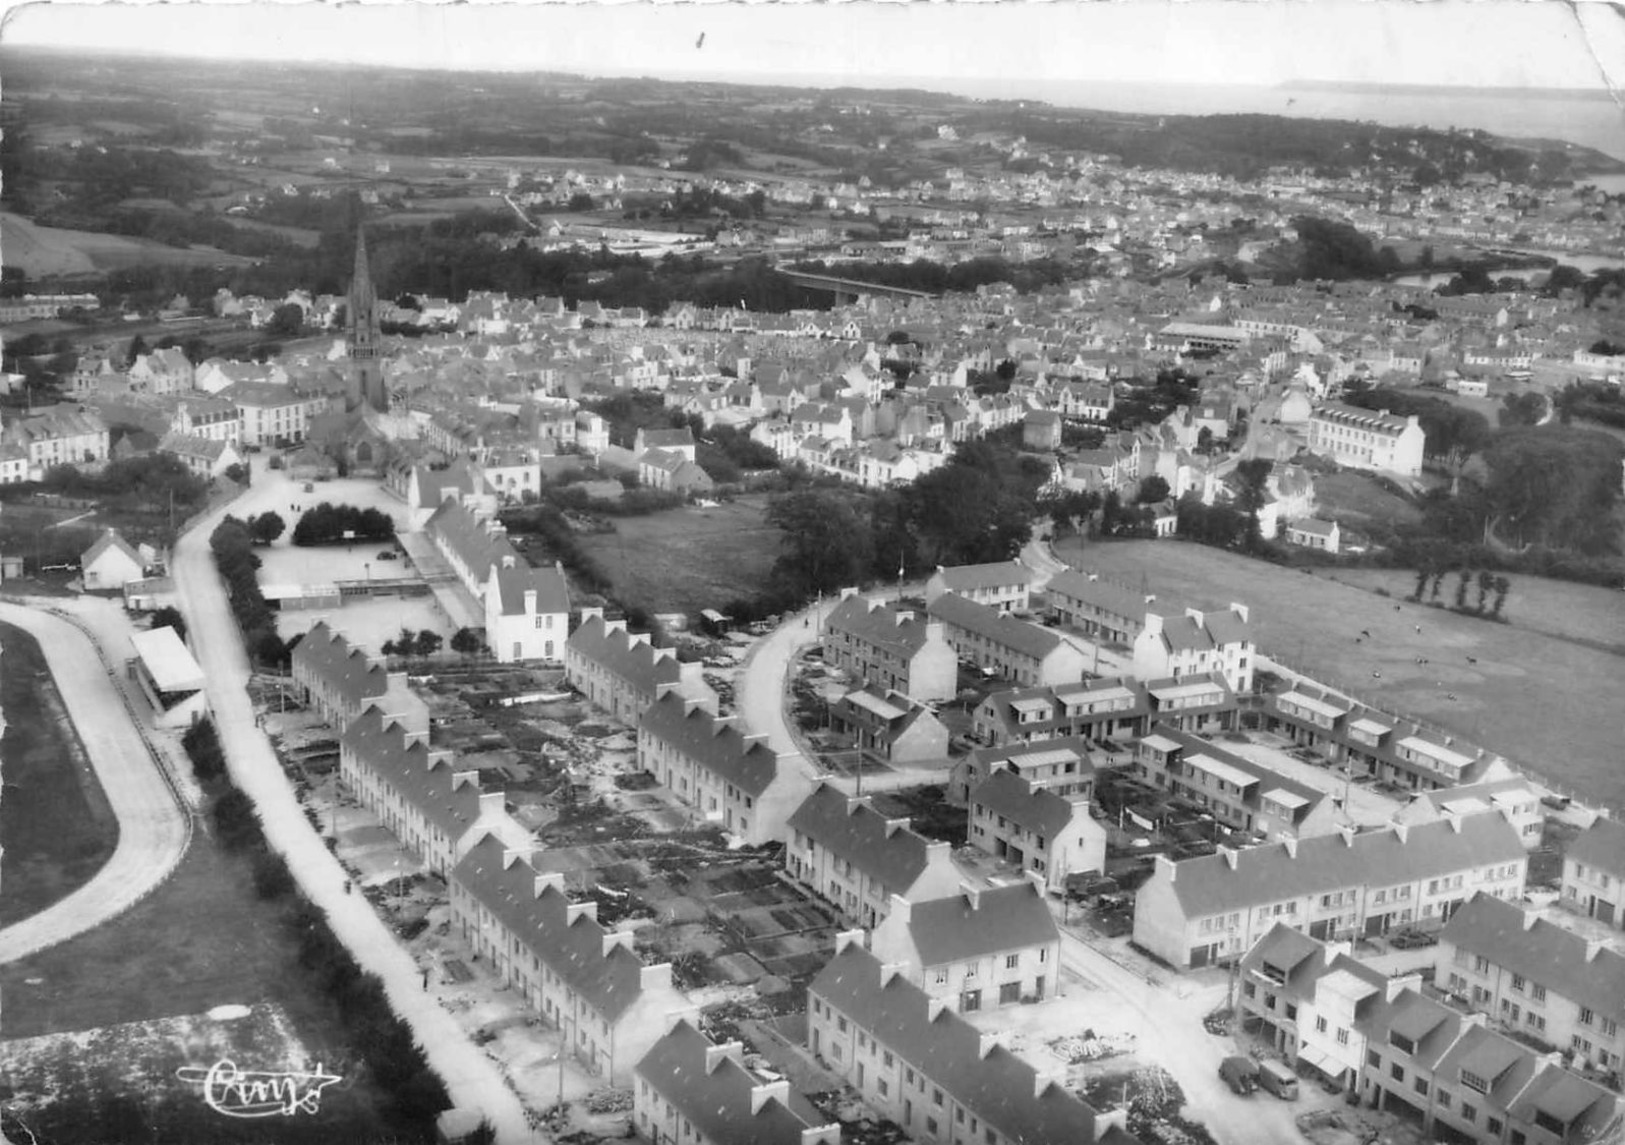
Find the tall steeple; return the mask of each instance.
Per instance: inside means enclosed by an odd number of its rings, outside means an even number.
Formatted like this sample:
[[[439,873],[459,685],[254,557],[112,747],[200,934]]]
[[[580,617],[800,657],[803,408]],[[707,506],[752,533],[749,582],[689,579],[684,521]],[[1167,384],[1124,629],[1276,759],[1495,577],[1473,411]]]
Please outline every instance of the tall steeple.
[[[376,291],[372,283],[363,227],[358,230],[354,270],[348,298],[348,352],[351,363],[352,381],[352,404],[370,406],[381,411],[388,409],[388,397],[383,378],[382,364],[379,360],[381,338]]]

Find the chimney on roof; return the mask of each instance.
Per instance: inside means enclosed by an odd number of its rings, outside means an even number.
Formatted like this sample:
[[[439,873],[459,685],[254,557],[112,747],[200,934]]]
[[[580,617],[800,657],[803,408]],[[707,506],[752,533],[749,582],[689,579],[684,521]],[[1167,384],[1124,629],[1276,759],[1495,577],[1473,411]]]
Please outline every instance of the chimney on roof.
[[[1407,844],[1408,839],[1409,823],[1397,819],[1391,823],[1392,830],[1401,845]]]
[[[928,1002],[928,1023],[934,1023],[943,1012],[948,1009],[947,999],[939,997],[929,997]]]
[[[1404,990],[1409,989],[1420,993],[1421,987],[1421,974],[1416,972],[1387,978],[1384,983],[1383,993],[1385,1002],[1393,1002]]]
[[[1217,846],[1216,850],[1223,859],[1228,868],[1233,871],[1237,869],[1237,857],[1238,853],[1235,848],[1222,844]]]
[[[1229,609],[1240,617],[1243,622],[1248,622],[1250,619],[1250,610],[1248,605],[1236,602],[1230,602]]]
[[[839,599],[843,601],[858,594],[859,589],[855,586],[850,586],[840,589]]]
[[[597,903],[594,899],[578,902],[572,902],[567,905],[566,919],[567,925],[572,925],[580,918],[585,917],[593,922],[597,922]]]
[[[1346,846],[1352,848],[1356,834],[1356,832],[1353,826],[1344,824],[1339,826],[1339,832],[1342,836]]]
[[[980,1031],[978,1037],[978,1045],[977,1050],[979,1059],[984,1059],[991,1053],[993,1049],[1004,1044],[1004,1037],[1001,1031]]]
[[[842,1131],[838,1122],[824,1126],[804,1128],[800,1134],[799,1145],[842,1145]]]
[[[883,988],[889,984],[892,980],[900,975],[905,975],[909,964],[906,962],[898,961],[894,962],[883,963],[880,968],[879,985]]]
[[[1290,836],[1283,839],[1283,845],[1286,852],[1290,858],[1296,859],[1298,851],[1298,841],[1296,837]]]
[[[691,1004],[666,1011],[663,1016],[663,1033],[668,1034],[672,1032],[679,1023],[686,1022],[697,1027],[700,1020],[700,1012],[698,1007]]]
[[[890,907],[888,917],[895,918],[902,924],[907,925],[911,920],[912,905],[909,900],[900,895],[894,893],[889,896]]]
[[[580,611],[579,623],[584,624],[592,619],[603,620],[603,607],[592,606],[590,607],[583,607]]]
[[[500,560],[500,568],[505,570],[517,567],[517,559],[516,554],[503,554]]]
[[[1600,939],[1592,938],[1588,938],[1585,943],[1585,962],[1588,964],[1594,961],[1606,944]]]
[[[846,812],[849,816],[855,814],[862,808],[869,806],[869,802],[866,796],[852,795],[845,796],[846,808]]]
[[[934,841],[927,844],[926,851],[926,862],[928,866],[938,863],[951,864],[951,845],[945,841]]]
[[[787,1106],[789,1095],[789,1081],[782,1079],[752,1086],[750,1092],[751,1115],[756,1116],[769,1101],[776,1101]]]
[[[907,817],[899,818],[887,818],[885,821],[885,837],[890,838],[900,830],[908,829],[911,820]]]
[[[1169,883],[1175,882],[1177,877],[1177,863],[1162,852],[1154,855],[1154,873],[1165,873]]]
[[[1443,814],[1443,818],[1447,822],[1454,833],[1460,834],[1462,829],[1462,820],[1460,815],[1452,811],[1447,810]]]
[[[672,964],[667,963],[647,964],[639,966],[639,990],[644,993],[651,993],[659,991],[669,991],[673,989]]]
[[[1048,1090],[1054,1087],[1058,1087],[1062,1084],[1061,1079],[1052,1073],[1034,1070],[1034,1087],[1033,1096],[1035,1100],[1043,1098]]]
[[[633,932],[624,930],[605,931],[602,937],[601,955],[607,959],[617,947],[623,948],[630,953],[635,953]]]
[[[850,946],[854,946],[860,949],[866,949],[866,932],[861,929],[850,930],[838,932],[835,937],[835,952],[837,956]]]
[[[724,1061],[731,1060],[743,1067],[743,1044],[737,1040],[724,1043],[709,1045],[705,1047],[705,1073],[710,1076]]]
[[[1539,920],[1539,915],[1532,911],[1524,913],[1522,921],[1522,930],[1527,931],[1532,930]]]
[[[960,883],[960,892],[972,911],[978,911],[981,888],[968,883]]]
[[[536,875],[533,884],[533,897],[539,898],[549,889],[561,895],[565,892],[565,885],[564,874],[557,872]]]
[[[898,627],[915,620],[915,613],[911,610],[898,610],[895,614],[896,619],[895,622]]]

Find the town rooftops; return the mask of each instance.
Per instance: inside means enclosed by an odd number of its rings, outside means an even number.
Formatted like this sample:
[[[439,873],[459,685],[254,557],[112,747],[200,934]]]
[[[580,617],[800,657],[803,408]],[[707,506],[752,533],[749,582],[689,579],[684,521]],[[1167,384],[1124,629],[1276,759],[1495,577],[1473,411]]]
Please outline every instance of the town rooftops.
[[[764,737],[745,735],[728,719],[719,718],[675,692],[667,692],[645,710],[639,722],[640,731],[672,746],[720,777],[754,796],[760,796],[772,783],[778,774],[779,756],[764,741]]]
[[[485,835],[453,869],[453,878],[535,952],[540,960],[606,1018],[614,1020],[634,1002],[644,987],[643,964],[629,944],[606,943],[607,929],[598,923],[591,904],[573,905],[561,889],[562,877],[541,875],[517,853],[505,849],[494,835]]]
[[[955,627],[983,637],[996,646],[1013,651],[1035,660],[1042,661],[1063,644],[1062,638],[1053,631],[1018,619],[948,591],[928,605],[929,615]]]
[[[912,886],[926,869],[934,847],[946,848],[947,844],[936,844],[911,829],[907,820],[890,819],[874,809],[866,799],[850,796],[826,783],[821,783],[792,814],[787,825],[814,840],[836,857],[851,862],[853,866],[880,883],[889,893],[902,893]]]
[[[1329,889],[1361,885],[1384,887],[1416,882],[1431,876],[1528,858],[1516,831],[1499,811],[1468,816],[1362,833],[1345,829],[1333,834],[1197,857],[1171,863],[1173,890],[1187,913],[1195,917],[1267,902],[1296,898]]]
[[[1312,416],[1317,419],[1328,421],[1341,425],[1394,435],[1404,430],[1409,423],[1406,418],[1393,416],[1386,411],[1376,411],[1335,403],[1322,403],[1315,406]]]
[[[1515,904],[1480,892],[1455,911],[1441,933],[1441,941],[1453,943],[1462,951],[1487,957],[1491,962],[1543,985],[1546,989],[1615,1021],[1625,1020],[1625,955],[1610,947],[1588,942],[1586,938]]]
[[[439,539],[461,559],[471,572],[475,583],[486,584],[492,567],[521,567],[526,563],[513,547],[500,523],[484,520],[469,507],[449,499],[438,507],[425,524],[424,531]]]
[[[906,912],[907,926],[916,950],[932,965],[964,961],[1002,952],[1060,941],[1059,932],[1042,894],[1033,882],[1025,881],[1011,885],[978,890],[966,888],[962,893],[892,908]]]
[[[1616,1095],[1572,1072],[1549,1064],[1510,1102],[1509,1115],[1524,1121],[1533,1121],[1537,1112],[1564,1126],[1564,1140],[1600,1140],[1604,1128],[1613,1116],[1619,1100]]]
[[[1056,1082],[1047,1082],[1033,1066],[1001,1045],[986,1039],[980,1030],[954,1011],[935,1002],[902,974],[893,973],[857,942],[847,941],[813,981],[808,990],[870,1029],[876,1039],[1011,1142],[1091,1142],[1095,1140],[1095,1111]]]
[[[384,776],[405,802],[419,811],[430,824],[444,833],[448,840],[456,841],[480,819],[480,792],[476,772],[456,772],[448,752],[432,752],[421,737],[409,736],[404,728],[373,707],[352,721],[341,737],[341,745],[351,750],[366,766]]]

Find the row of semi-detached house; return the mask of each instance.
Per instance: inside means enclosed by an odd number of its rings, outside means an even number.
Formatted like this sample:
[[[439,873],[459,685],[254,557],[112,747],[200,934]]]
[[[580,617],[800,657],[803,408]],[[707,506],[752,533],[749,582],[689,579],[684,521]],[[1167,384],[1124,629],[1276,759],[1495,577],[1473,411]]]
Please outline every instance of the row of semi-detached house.
[[[668,690],[715,711],[719,703],[716,694],[704,680],[700,663],[680,661],[673,649],[654,647],[649,635],[629,633],[624,620],[606,620],[599,608],[584,608],[577,629],[570,636],[565,647],[566,681],[595,705],[623,723],[636,727],[644,712]]]
[[[291,676],[304,701],[328,724],[342,731],[368,707],[375,705],[410,732],[426,734],[430,725],[427,705],[408,687],[405,673],[390,673],[323,620],[319,620],[294,647],[291,659]]]
[[[998,746],[1077,736],[1094,741],[1142,736],[1153,721],[1185,731],[1205,734],[1233,728],[1238,710],[1238,698],[1220,673],[1207,674],[1142,682],[1129,677],[1107,677],[1064,684],[989,693],[973,711],[971,734],[979,743]]]
[[[1080,680],[1090,663],[1090,655],[1084,648],[1051,629],[1023,621],[993,606],[979,603],[950,592],[940,595],[927,606],[928,616],[943,625],[944,637],[958,659],[970,662],[1020,684],[1030,686],[1064,684]]]
[[[630,1086],[635,1066],[659,1039],[671,1014],[693,1012],[687,998],[673,985],[671,964],[646,964],[635,951],[631,931],[611,931],[597,921],[595,902],[575,902],[565,893],[563,875],[539,873],[530,861],[530,850],[508,846],[495,834],[486,834],[461,857],[449,876],[452,923],[465,942],[490,962],[503,984],[514,987],[529,1008],[561,1031],[572,1054],[588,1069],[617,1086]]]
[[[1399,926],[1438,927],[1477,890],[1512,899],[1523,892],[1529,857],[1508,813],[1497,810],[1361,832],[1343,826],[1336,833],[1237,850],[1224,846],[1214,855],[1175,861],[1159,855],[1151,878],[1137,893],[1133,931],[1134,941],[1176,967],[1195,967],[1236,960],[1276,922],[1283,922],[1318,938],[1381,934]]]
[[[1419,974],[1392,977],[1351,957],[1345,943],[1326,944],[1278,924],[1261,937],[1241,961],[1239,1007],[1279,1048],[1367,1104],[1417,1122],[1431,1139],[1490,1145],[1556,1145],[1606,1139],[1608,1127],[1618,1125],[1622,1103],[1617,1093],[1569,1068],[1560,1053],[1533,1047],[1551,1042],[1531,1022],[1515,1023],[1503,1011],[1498,1022],[1482,999],[1472,1008],[1422,986]],[[1506,915],[1513,932],[1523,928],[1520,908],[1481,894],[1464,906],[1446,932],[1458,931],[1457,921],[1483,911]],[[1436,981],[1454,960],[1454,951],[1441,946]],[[1579,1053],[1567,1058],[1578,1066]]]
[[[1482,782],[1511,775],[1510,769],[1500,757],[1455,741],[1454,737],[1429,731],[1420,724],[1383,713],[1328,690],[1301,683],[1266,699],[1262,712],[1266,728],[1286,735],[1296,743],[1325,753],[1331,760],[1358,775],[1366,775],[1412,790],[1424,791]]]
[[[815,786],[812,769],[799,754],[780,755],[765,743],[765,736],[743,734],[731,719],[718,717],[700,703],[668,690],[644,711],[638,723],[637,754],[639,766],[657,779],[678,798],[752,847],[782,840],[786,822]]]
[[[1085,1145],[1120,1140],[1121,1126],[1106,1127],[1096,1111],[1066,1089],[1061,1078],[1044,1074],[1001,1044],[1000,1036],[979,1030],[942,998],[932,996],[911,980],[904,963],[886,963],[864,947],[862,932],[838,935],[836,954],[809,986],[807,1020],[809,1047],[817,1059],[855,1088],[864,1102],[916,1140],[975,1142],[980,1145],[1014,1145],[1021,1142],[1076,1142]]]

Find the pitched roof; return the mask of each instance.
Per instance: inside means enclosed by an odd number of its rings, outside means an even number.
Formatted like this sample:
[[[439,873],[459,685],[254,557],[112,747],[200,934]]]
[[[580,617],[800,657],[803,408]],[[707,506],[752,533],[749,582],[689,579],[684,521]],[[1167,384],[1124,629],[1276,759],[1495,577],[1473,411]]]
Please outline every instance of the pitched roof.
[[[768,1099],[752,1114],[752,1090],[765,1084],[731,1055],[723,1055],[708,1069],[708,1052],[718,1047],[685,1019],[652,1046],[636,1067],[637,1074],[693,1124],[700,1139],[718,1145],[801,1145],[803,1130],[813,1127],[781,1100]]]
[[[472,572],[475,582],[482,585],[488,582],[491,569],[505,566],[520,567],[527,563],[513,547],[504,530],[484,520],[471,509],[455,501],[446,501],[435,510],[424,526],[424,532],[441,539],[444,544],[459,556]]]
[[[1384,887],[1501,862],[1528,860],[1517,832],[1498,811],[1416,825],[1354,834],[1339,833],[1233,851],[1234,869],[1224,852],[1175,862],[1172,884],[1178,900],[1189,915],[1198,916],[1355,885]]]
[[[1591,825],[1572,840],[1565,853],[1566,859],[1580,862],[1613,873],[1625,874],[1625,822],[1599,815]]]
[[[388,673],[383,665],[372,662],[363,650],[351,646],[343,635],[333,631],[324,620],[317,622],[295,646],[292,653],[294,668],[304,667],[342,695],[347,702],[355,705],[367,698],[384,695],[388,686]]]
[[[1031,585],[1033,578],[1033,572],[1017,560],[993,563],[939,568],[937,575],[941,577],[949,592],[961,593],[978,589],[999,588],[1015,585]]]
[[[1609,947],[1590,947],[1585,938],[1515,904],[1480,892],[1455,912],[1440,934],[1441,941],[1453,943],[1461,950],[1483,956],[1511,972],[1523,976],[1553,992],[1615,1020],[1625,1019],[1625,955]]]
[[[877,1039],[1008,1140],[1023,1142],[1086,1142],[1095,1140],[1095,1111],[1058,1083],[1039,1087],[1039,1075],[1032,1065],[999,1044],[982,1054],[982,1032],[949,1007],[935,1008],[927,994],[899,973],[884,980],[882,965],[872,953],[851,942],[816,976],[809,990],[870,1030]]]
[[[860,643],[892,652],[906,658],[912,658],[926,642],[928,635],[926,622],[914,616],[906,616],[887,604],[877,604],[859,596],[850,596],[837,605],[825,622],[825,632],[849,634]]]
[[[143,562],[138,552],[132,547],[113,528],[107,528],[99,538],[81,555],[81,567],[88,567],[109,551],[118,552],[140,568]]]
[[[968,795],[972,806],[981,805],[1046,839],[1053,839],[1071,823],[1076,815],[1088,815],[1087,801],[1074,802],[1040,786],[1035,788],[1031,782],[1005,767],[995,771]]]
[[[1085,574],[1070,569],[1056,574],[1047,584],[1046,591],[1052,599],[1058,596],[1080,601],[1100,610],[1138,623],[1142,621],[1148,607],[1145,594],[1108,581],[1093,578]]]
[[[1046,658],[1063,644],[1062,637],[1049,629],[1023,621],[994,609],[949,592],[932,601],[927,610],[932,617],[987,639],[991,643],[1040,661]]]
[[[406,730],[373,707],[351,722],[339,742],[386,779],[406,803],[420,812],[428,822],[453,840],[462,837],[479,819],[481,792],[471,773],[457,772],[447,753],[432,752],[420,738],[408,743]]]
[[[874,809],[866,799],[851,797],[827,783],[821,783],[792,814],[787,824],[880,883],[890,893],[904,893],[927,868],[932,842],[909,827],[904,819],[901,826]]]
[[[570,920],[570,900],[552,884],[539,886],[537,870],[505,849],[495,836],[485,835],[453,869],[452,878],[524,943],[541,961],[611,1021],[632,1005],[642,991],[642,964],[635,952],[618,945],[605,954],[603,945],[607,929],[583,911]]]
[[[568,613],[570,609],[568,586],[563,572],[557,566],[525,567],[499,567],[496,573],[501,612],[505,615],[524,615],[526,611],[526,592],[536,592],[536,610],[537,614]]]
[[[1059,941],[1059,932],[1041,893],[1033,883],[1026,882],[922,901],[910,905],[907,926],[916,950],[933,965],[966,960]]]
[[[675,692],[668,692],[645,710],[639,722],[639,730],[671,746],[706,769],[754,796],[760,796],[777,777],[779,764],[778,754],[758,736],[748,736],[740,732],[730,720],[718,718]]]
[[[613,624],[596,615],[582,623],[569,637],[567,645],[571,652],[601,666],[642,693],[653,693],[660,684],[678,684],[681,679],[681,665],[670,650],[655,649],[646,637],[633,637],[620,622]]]

